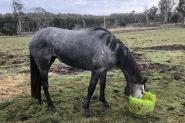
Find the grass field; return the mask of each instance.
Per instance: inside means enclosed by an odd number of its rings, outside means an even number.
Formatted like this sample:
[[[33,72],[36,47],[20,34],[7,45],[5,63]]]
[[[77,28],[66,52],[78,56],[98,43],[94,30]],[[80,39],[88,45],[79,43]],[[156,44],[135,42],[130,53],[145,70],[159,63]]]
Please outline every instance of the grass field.
[[[123,95],[125,84],[125,80],[120,70],[114,69],[108,72],[107,80],[106,95],[107,99],[111,104],[111,109],[104,109],[102,105],[98,100],[99,92],[99,87],[98,85],[92,99],[90,106],[93,112],[93,118],[85,118],[82,106],[82,103],[86,95],[91,72],[69,68],[68,66],[64,65],[57,61],[53,65],[49,74],[49,83],[50,85],[49,90],[54,103],[59,111],[55,113],[47,109],[46,101],[43,92],[42,95],[44,103],[41,106],[34,103],[30,96],[29,73],[29,61],[28,42],[31,37],[0,37],[0,123],[7,122],[65,122],[69,122],[108,123],[114,123],[118,122],[125,123],[185,123],[185,28],[175,27],[168,27],[163,29],[127,32],[120,32],[115,34],[117,38],[121,39],[133,52],[137,59],[143,74],[149,78],[146,87],[157,95],[157,103],[153,113],[150,117],[143,119],[134,117],[128,113],[127,106],[127,98]]]

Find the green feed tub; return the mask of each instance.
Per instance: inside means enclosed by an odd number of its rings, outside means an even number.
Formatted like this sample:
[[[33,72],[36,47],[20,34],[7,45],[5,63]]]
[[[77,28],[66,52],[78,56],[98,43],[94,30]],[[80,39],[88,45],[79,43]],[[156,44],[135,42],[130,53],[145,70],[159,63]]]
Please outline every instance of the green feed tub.
[[[146,117],[150,115],[153,111],[155,106],[156,100],[156,95],[150,92],[144,92],[144,94],[142,98],[141,99],[130,96],[129,97],[129,101],[128,108],[129,112],[135,116],[140,117]]]

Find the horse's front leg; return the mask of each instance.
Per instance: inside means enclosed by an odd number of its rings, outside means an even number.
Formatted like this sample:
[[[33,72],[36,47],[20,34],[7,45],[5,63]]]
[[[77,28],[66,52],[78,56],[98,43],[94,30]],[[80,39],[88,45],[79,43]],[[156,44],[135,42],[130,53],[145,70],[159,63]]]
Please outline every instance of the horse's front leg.
[[[127,81],[127,84],[125,88],[124,93],[125,96],[129,96],[129,92],[130,94],[129,89],[128,85],[129,86],[128,82]]]
[[[105,99],[105,92],[106,80],[106,76],[107,72],[103,72],[102,74],[101,72],[100,79],[100,98],[99,98],[101,102],[102,102],[105,107],[110,107],[110,103]]]
[[[99,79],[100,75],[98,71],[92,71],[91,75],[91,79],[89,84],[87,96],[83,104],[83,108],[85,109],[85,115],[88,117],[90,117],[92,114],[89,108],[89,106],[90,100],[92,96],[95,89],[97,83]]]

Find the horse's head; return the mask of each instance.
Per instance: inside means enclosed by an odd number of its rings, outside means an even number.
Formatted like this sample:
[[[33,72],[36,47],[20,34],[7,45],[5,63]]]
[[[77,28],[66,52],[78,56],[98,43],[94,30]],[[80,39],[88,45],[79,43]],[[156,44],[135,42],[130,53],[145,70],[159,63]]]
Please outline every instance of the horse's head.
[[[147,80],[147,78],[143,78],[145,79],[142,79],[140,83],[138,83],[128,82],[126,87],[125,88],[125,94],[126,96],[130,96],[130,95],[138,98],[142,98],[143,95],[145,90],[145,83]]]
[[[125,95],[128,96],[130,95],[136,97],[141,98],[143,95],[145,88],[145,83],[147,80],[147,78],[142,78],[141,72],[134,56],[129,50],[123,43],[120,43],[119,45],[119,49],[117,50],[118,66],[123,72],[125,76],[127,83],[126,87],[125,88]]]

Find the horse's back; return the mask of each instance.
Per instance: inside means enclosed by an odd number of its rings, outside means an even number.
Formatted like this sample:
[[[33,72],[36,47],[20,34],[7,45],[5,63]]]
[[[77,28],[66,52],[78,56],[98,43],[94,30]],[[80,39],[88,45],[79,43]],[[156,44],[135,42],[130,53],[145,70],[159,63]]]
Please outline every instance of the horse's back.
[[[50,57],[54,56],[61,60],[63,62],[71,66],[83,68],[81,69],[92,69],[92,64],[95,64],[100,67],[107,62],[109,63],[106,64],[110,64],[111,61],[113,65],[115,61],[115,54],[106,44],[100,37],[100,35],[104,33],[107,30],[103,30],[97,31],[92,28],[88,29],[76,30],[70,30],[51,27],[50,27],[43,29],[38,32],[35,34],[30,42],[30,52],[35,54],[39,57],[44,57],[42,56]]]

